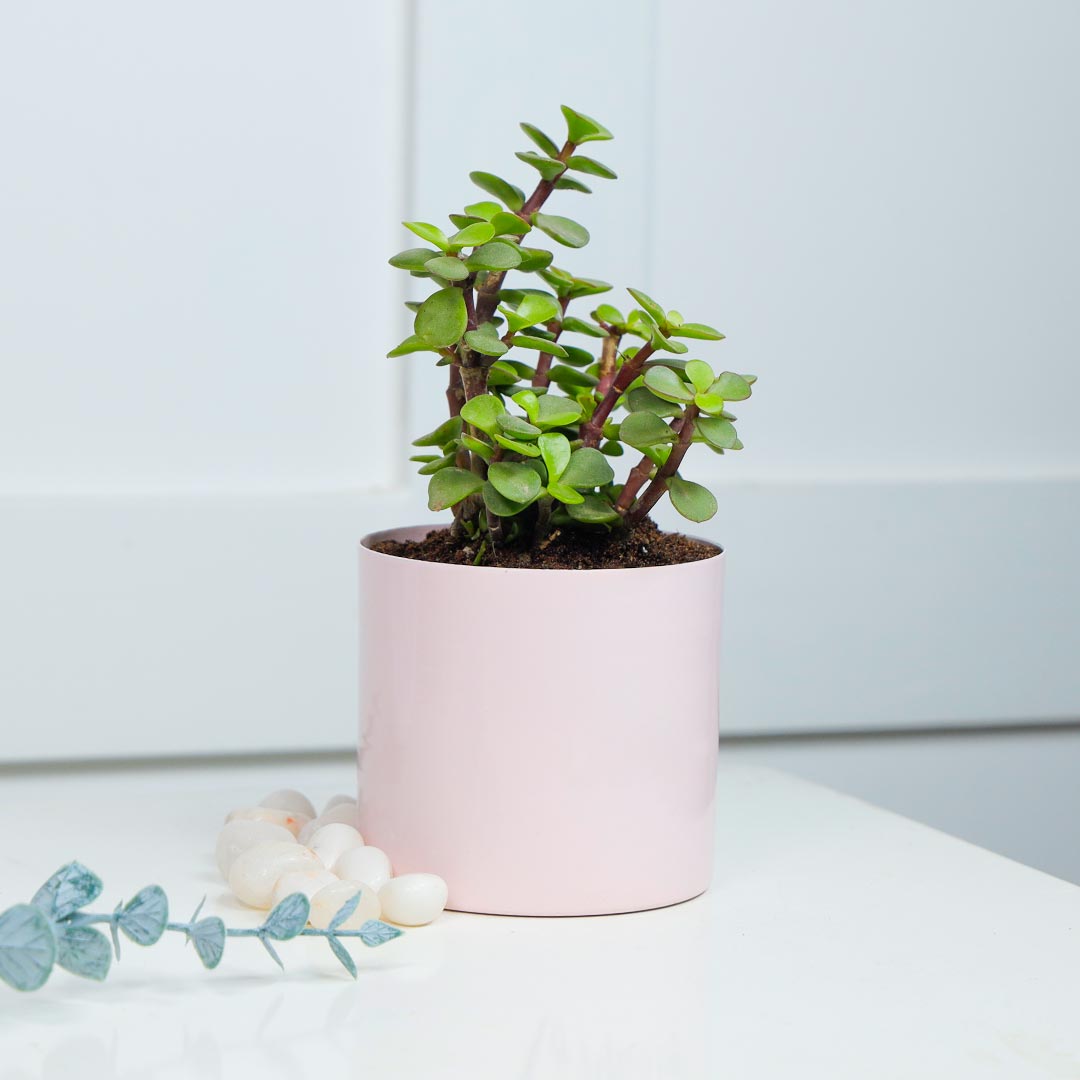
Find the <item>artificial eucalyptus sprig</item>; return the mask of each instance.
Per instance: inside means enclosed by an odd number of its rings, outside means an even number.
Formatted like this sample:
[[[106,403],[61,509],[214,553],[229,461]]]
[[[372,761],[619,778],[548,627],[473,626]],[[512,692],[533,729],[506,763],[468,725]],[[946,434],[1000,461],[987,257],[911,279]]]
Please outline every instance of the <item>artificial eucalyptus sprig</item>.
[[[0,978],[21,992],[40,989],[56,964],[73,974],[100,981],[106,978],[114,956],[119,961],[121,934],[140,946],[154,945],[167,932],[183,933],[207,970],[218,967],[228,938],[257,938],[280,968],[284,966],[272,943],[303,937],[322,937],[353,979],[357,977],[357,967],[341,939],[358,938],[365,946],[375,947],[402,935],[402,931],[379,920],[369,920],[356,930],[340,928],[354,912],[362,895],[358,892],[345,903],[325,929],[307,927],[311,903],[303,893],[290,894],[275,906],[258,928],[228,928],[218,916],[200,917],[202,901],[188,922],[170,922],[167,896],[160,886],[149,885],[107,914],[95,914],[81,910],[100,896],[104,885],[99,877],[78,862],[70,862],[54,873],[27,904],[18,904],[0,914]],[[112,941],[107,938],[95,925],[108,925]]]
[[[413,442],[426,451],[412,458],[429,479],[429,508],[454,511],[456,532],[493,543],[536,543],[555,527],[610,529],[638,524],[666,493],[680,514],[698,523],[716,514],[717,501],[708,489],[683,477],[680,470],[689,448],[698,443],[719,454],[743,448],[726,405],[749,397],[755,376],[715,371],[702,359],[682,359],[690,347],[684,341],[720,341],[725,336],[707,324],[689,321],[636,288],[627,290],[637,306],[625,314],[610,303],[599,303],[585,318],[567,313],[570,304],[610,291],[610,284],[553,266],[553,251],[525,242],[539,232],[567,248],[583,248],[591,237],[577,221],[541,210],[556,191],[591,191],[574,173],[615,180],[613,169],[578,151],[583,144],[611,139],[611,133],[594,119],[563,105],[567,134],[561,146],[531,123],[520,126],[535,147],[516,156],[540,174],[532,194],[489,172],[471,172],[470,179],[495,201],[479,201],[449,215],[453,234],[421,220],[403,224],[428,245],[393,255],[390,264],[437,286],[426,299],[406,304],[414,314],[414,332],[387,355],[431,351],[448,370],[449,421]],[[623,455],[627,446],[643,455],[619,484],[609,460]],[[546,288],[506,286],[508,273],[537,274]]]

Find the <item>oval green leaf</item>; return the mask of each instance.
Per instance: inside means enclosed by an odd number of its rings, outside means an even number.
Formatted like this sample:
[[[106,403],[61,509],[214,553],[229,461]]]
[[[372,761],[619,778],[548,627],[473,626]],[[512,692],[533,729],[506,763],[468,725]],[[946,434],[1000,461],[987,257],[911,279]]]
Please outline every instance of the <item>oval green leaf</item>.
[[[468,317],[462,290],[450,287],[430,295],[421,305],[413,322],[416,335],[431,345],[438,347],[448,347],[459,341],[467,327]]]
[[[590,237],[586,228],[569,218],[537,212],[532,215],[531,223],[562,245],[573,248],[581,248],[589,242]]]
[[[441,511],[456,504],[482,488],[484,482],[476,473],[456,467],[447,467],[434,474],[429,482],[428,491],[428,508],[433,511]]]
[[[717,510],[717,501],[711,491],[701,485],[685,480],[678,476],[674,476],[668,482],[668,491],[672,504],[681,515],[694,522],[703,522],[714,516]]]

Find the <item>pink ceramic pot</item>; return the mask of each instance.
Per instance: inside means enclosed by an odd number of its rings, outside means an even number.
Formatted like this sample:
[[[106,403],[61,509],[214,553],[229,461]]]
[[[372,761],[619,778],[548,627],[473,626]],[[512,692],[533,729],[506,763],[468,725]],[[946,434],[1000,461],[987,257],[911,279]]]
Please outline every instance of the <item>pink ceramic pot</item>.
[[[396,872],[432,871],[447,880],[451,909],[484,913],[556,916],[626,912],[671,904],[703,893],[711,880],[718,734],[718,659],[724,554],[679,566],[606,570],[523,570],[436,564],[375,553],[369,546],[383,539],[421,539],[431,527],[414,527],[372,534],[361,545],[362,609],[365,626],[360,749],[360,828],[367,841],[389,852]]]

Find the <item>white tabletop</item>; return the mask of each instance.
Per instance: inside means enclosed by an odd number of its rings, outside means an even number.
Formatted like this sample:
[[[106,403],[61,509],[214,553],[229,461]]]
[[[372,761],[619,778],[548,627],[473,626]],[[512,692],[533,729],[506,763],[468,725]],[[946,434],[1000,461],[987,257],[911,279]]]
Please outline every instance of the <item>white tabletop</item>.
[[[861,802],[775,772],[738,766],[722,771],[717,874],[711,891],[692,902],[643,914],[579,919],[501,918],[450,913],[375,950],[353,945],[360,979],[351,981],[320,940],[289,941],[278,946],[288,970],[282,975],[254,940],[230,940],[220,968],[207,972],[175,933],[145,950],[128,942],[104,985],[57,971],[41,991],[21,995],[0,984],[0,1080],[126,1078],[488,1078],[769,1080],[1006,1077],[1080,1077],[1080,889]],[[212,846],[223,813],[281,786],[300,786],[317,802],[351,786],[352,768],[344,761],[326,764],[193,767],[0,776],[8,823],[0,855],[0,910],[26,899],[56,867],[75,857],[104,877],[105,892],[93,909],[104,911],[152,881],[167,889],[173,917],[186,919],[201,897],[231,925],[255,925],[260,918],[229,899],[213,865]]]

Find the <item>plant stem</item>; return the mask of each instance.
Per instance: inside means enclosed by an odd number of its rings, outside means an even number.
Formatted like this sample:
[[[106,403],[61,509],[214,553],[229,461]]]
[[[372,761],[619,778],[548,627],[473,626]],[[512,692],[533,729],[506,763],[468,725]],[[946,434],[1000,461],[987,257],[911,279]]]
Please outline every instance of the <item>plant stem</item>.
[[[667,489],[667,483],[676,473],[692,441],[696,418],[701,410],[692,403],[685,406],[678,440],[672,449],[666,462],[657,471],[655,476],[644,493],[627,515],[627,520],[632,524],[637,524],[645,517]]]
[[[595,392],[602,400],[611,388],[617,369],[617,362],[618,348],[622,335],[610,330],[603,343],[599,365],[599,381]]]
[[[584,447],[597,447],[601,437],[603,426],[619,398],[640,373],[646,361],[652,354],[654,350],[651,343],[645,343],[633,357],[624,361],[611,385],[594,411],[592,416],[580,429]]]
[[[550,365],[553,359],[551,353],[540,353],[531,386],[537,388],[549,386],[550,381],[549,376]],[[547,329],[553,333],[556,343],[562,333],[562,322],[571,298],[563,297],[559,299],[561,314],[559,320],[553,320],[547,324]]]

